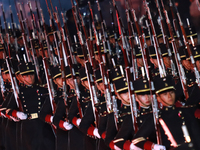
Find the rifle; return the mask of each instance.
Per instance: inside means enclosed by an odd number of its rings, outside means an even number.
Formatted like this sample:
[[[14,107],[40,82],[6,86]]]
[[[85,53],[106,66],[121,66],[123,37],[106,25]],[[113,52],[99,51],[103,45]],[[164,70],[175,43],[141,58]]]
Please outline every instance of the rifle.
[[[126,13],[128,25],[129,39],[129,43],[131,47],[131,54],[132,60],[133,74],[133,78],[134,80],[138,79],[138,68],[137,63],[135,50],[134,45],[135,45],[133,40],[134,40],[133,36],[134,32],[133,26],[131,18],[130,14],[131,16],[130,9],[128,3],[128,1],[126,0],[127,7],[126,9]]]
[[[6,62],[6,64],[8,68],[11,81],[12,88],[16,103],[20,111],[24,111],[23,110],[22,104],[19,98],[19,89],[16,78],[14,72],[12,63],[10,58],[12,58],[8,55],[10,55],[10,44],[9,35],[7,35],[8,37],[7,44],[6,46],[6,41],[5,43],[4,38],[2,34],[1,35],[0,33],[1,43],[4,49],[4,54]],[[7,24],[5,18],[5,14],[3,9],[3,5],[1,3],[1,5],[4,21],[6,32],[7,30]],[[0,18],[0,30],[1,30],[0,32],[2,33],[2,29],[1,20]],[[6,33],[8,34],[7,31]],[[9,51],[6,51],[7,50]]]
[[[114,113],[115,119],[116,128],[118,128],[117,124],[118,120],[118,116],[117,103],[115,94],[114,89],[113,81],[110,75],[110,68],[113,66],[115,69],[116,67],[116,65],[111,48],[109,40],[109,37],[107,33],[106,23],[104,19],[103,18],[103,17],[100,5],[98,0],[96,1],[97,3],[98,9],[100,16],[101,23],[101,27],[103,32],[104,37],[103,39],[103,43],[106,43],[108,48],[109,53],[109,57],[108,54],[107,53],[107,49],[105,45],[104,48],[104,53],[105,51],[104,57],[108,56],[109,61],[106,62],[110,64],[106,64],[104,64],[108,66],[109,65],[109,67],[107,67],[107,75],[108,83],[109,87],[107,88],[110,88],[110,95],[112,102],[111,101],[111,106],[110,106]],[[99,57],[101,57],[101,52],[99,52]],[[90,10],[92,14],[92,9],[90,9]],[[112,63],[113,65],[111,65],[111,61]],[[93,20],[92,20],[93,22],[95,21]],[[106,60],[105,58],[103,59]],[[105,67],[104,69],[106,69]]]
[[[113,5],[115,9],[116,13],[117,20],[118,24],[118,27],[122,42],[122,49],[125,65],[126,77],[128,85],[128,89],[130,101],[131,114],[133,123],[133,126],[135,133],[138,131],[137,118],[136,119],[137,115],[137,107],[135,99],[133,83],[130,73],[130,61],[128,61],[128,55],[127,48],[128,50],[125,38],[124,30],[122,24],[122,20],[121,20],[119,12],[116,5],[115,0],[113,0]]]
[[[177,49],[177,44],[176,46],[175,39],[173,33],[172,28],[168,15],[167,11],[166,11],[163,3],[162,0],[161,1],[163,7],[163,11],[165,15],[166,20],[168,27],[169,32],[172,39],[171,41],[174,53],[177,66],[179,75],[180,75],[180,79],[183,90],[183,92],[185,96],[186,99],[190,98],[189,97],[189,95],[187,89],[187,83],[186,79],[185,72],[181,63],[181,61],[179,53]]]
[[[157,143],[160,144],[162,143],[159,123],[158,108],[158,106],[155,94],[154,92],[155,90],[151,75],[150,71],[150,67],[149,67],[150,65],[148,63],[148,55],[147,57],[148,51],[146,46],[145,48],[145,43],[143,39],[145,39],[145,37],[142,37],[142,34],[140,30],[138,22],[136,17],[135,12],[136,11],[132,10],[132,14],[133,14],[136,27],[138,35],[139,35],[139,41],[141,49],[143,61],[146,72],[146,76],[148,80],[150,89],[151,100],[152,104],[153,115],[155,128],[156,132],[157,139]],[[144,33],[143,34],[144,36]]]
[[[39,34],[37,30],[39,45],[41,49],[42,55],[43,60],[42,58],[45,73],[47,84],[49,94],[50,102],[52,110],[53,113],[55,110],[55,106],[53,104],[54,99],[55,95],[55,91],[53,86],[53,82],[51,76],[49,67],[48,60],[45,55],[44,49],[42,43],[42,37],[40,33]]]
[[[102,78],[104,85],[104,91],[107,107],[108,114],[109,112],[110,114],[113,110],[113,108],[111,100],[111,92],[109,86],[108,78],[106,72],[105,65],[104,67],[105,62],[104,62],[102,57],[100,45],[100,41],[98,35],[95,25],[93,15],[93,13],[90,2],[88,2],[88,5],[90,10],[90,14],[92,21],[92,26],[95,38],[97,50],[98,52],[100,62],[99,65],[102,77]],[[105,61],[105,56],[104,59]]]
[[[197,83],[200,89],[200,75],[197,69],[194,58],[192,54],[191,48],[187,39],[187,34],[186,36],[185,30],[183,26],[183,23],[181,19],[180,15],[176,6],[174,5],[176,12],[179,22],[179,24],[181,28],[182,33],[185,45],[187,47],[187,51],[190,57],[192,65],[194,72],[197,82]]]
[[[16,29],[15,25],[16,25],[14,22],[12,10],[11,5],[9,6],[10,8],[10,13],[11,19],[12,29],[14,41],[15,50],[18,51],[18,46],[16,33]]]
[[[148,18],[150,22],[152,32],[154,44],[155,49],[157,58],[158,65],[160,74],[160,77],[164,77],[166,76],[166,72],[163,60],[161,55],[161,51],[159,45],[156,33],[154,25],[151,14],[150,9],[147,2],[146,1],[146,0],[144,1],[147,14]]]
[[[67,56],[67,62],[69,66],[72,78],[74,82],[76,95],[77,95],[77,104],[79,111],[80,116],[82,119],[83,114],[80,104],[79,100],[80,98],[80,94],[81,94],[78,86],[78,82],[77,81],[75,72],[72,61],[70,54],[69,48],[69,44],[68,47],[66,43],[66,38],[64,32],[64,31],[61,26],[60,21],[58,17],[58,14],[57,13],[53,11],[54,17],[54,18],[61,33],[62,44],[63,44],[66,56]]]
[[[75,23],[77,30],[77,34],[79,38],[79,40],[82,50],[84,56],[85,64],[85,68],[86,72],[89,85],[90,94],[91,94],[93,108],[93,112],[95,120],[99,119],[95,115],[94,105],[98,103],[97,95],[95,94],[97,94],[94,82],[94,78],[92,77],[91,68],[90,70],[90,65],[89,61],[87,57],[87,51],[88,49],[88,52],[90,56],[89,47],[89,43],[87,35],[85,28],[85,26],[82,16],[81,18],[81,14],[80,16],[83,29],[83,30],[85,34],[87,49],[87,50],[86,51],[85,46],[85,44],[83,40],[82,34],[77,14],[77,10],[75,4],[74,6],[73,0],[71,0],[72,6],[72,11],[74,18]]]
[[[161,11],[159,1],[157,0],[155,0],[157,8],[160,18],[160,24],[163,37],[164,45],[165,43],[168,51],[168,55],[170,59],[171,66],[172,72],[173,77],[176,79],[177,79],[177,73],[174,62],[173,63],[172,53],[170,49],[168,38],[165,25]]]

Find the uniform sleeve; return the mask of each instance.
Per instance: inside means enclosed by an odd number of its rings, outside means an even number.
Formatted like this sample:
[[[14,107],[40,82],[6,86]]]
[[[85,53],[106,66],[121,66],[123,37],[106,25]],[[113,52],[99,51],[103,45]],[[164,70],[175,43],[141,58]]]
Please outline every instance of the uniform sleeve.
[[[95,119],[94,116],[94,114],[92,106],[92,102],[90,101],[88,104],[88,106],[86,110],[85,109],[85,113],[82,119],[81,120],[81,124],[80,122],[79,129],[85,134],[87,134],[92,135],[89,133],[92,133],[92,131]]]
[[[47,97],[40,111],[39,118],[44,121],[48,123],[51,123],[51,120],[50,119],[52,115],[53,115],[50,101],[49,97]]]

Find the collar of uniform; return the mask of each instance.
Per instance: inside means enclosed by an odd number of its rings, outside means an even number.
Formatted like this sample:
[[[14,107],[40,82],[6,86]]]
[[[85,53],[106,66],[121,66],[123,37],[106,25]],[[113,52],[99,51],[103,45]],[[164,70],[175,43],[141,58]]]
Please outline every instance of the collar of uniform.
[[[162,110],[167,111],[171,110],[175,110],[175,106],[164,106]]]

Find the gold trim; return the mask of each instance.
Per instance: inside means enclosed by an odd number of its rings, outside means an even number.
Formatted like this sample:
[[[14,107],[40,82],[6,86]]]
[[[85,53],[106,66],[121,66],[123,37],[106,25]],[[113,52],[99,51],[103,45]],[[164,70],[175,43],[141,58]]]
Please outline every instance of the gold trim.
[[[122,88],[116,91],[119,93],[120,92],[128,89],[128,87],[123,87],[125,88]]]
[[[170,87],[163,88],[155,92],[157,93],[157,94],[164,91],[171,89],[174,89],[175,90],[174,86],[168,86]]]
[[[142,141],[145,141],[145,138],[144,137],[140,137],[131,141],[133,142],[131,143],[136,144]]]
[[[188,39],[190,36],[196,36],[198,34],[196,33],[192,34],[187,36]]]
[[[113,81],[115,81],[121,78],[122,78],[124,77],[120,76],[113,79]]]
[[[79,57],[84,57],[84,55],[76,55]]]
[[[136,56],[141,56],[143,54],[139,53],[141,54],[136,54]]]
[[[162,54],[162,56],[168,55],[167,51],[166,53]]]
[[[86,75],[85,77],[81,78],[82,81],[88,78],[87,77]]]
[[[182,55],[182,56],[179,57],[182,58],[186,57],[186,55]]]
[[[102,78],[101,78],[97,80],[95,81],[98,82],[102,80]]]
[[[60,73],[56,74],[58,75],[53,76],[53,80],[54,79],[62,74]]]
[[[5,70],[4,73],[6,73],[10,70]]]
[[[143,90],[138,90],[134,91],[136,94],[139,93],[150,91],[150,89],[141,89]]]
[[[120,142],[125,140],[122,138],[118,139],[117,139],[112,142],[115,143]]]
[[[153,57],[151,56],[156,56],[156,54],[151,54],[148,56]]]
[[[21,75],[26,74],[24,73],[34,72],[34,70],[27,70],[29,71],[20,72]]]
[[[196,55],[196,56],[193,57],[195,58],[200,57],[200,55]]]
[[[20,73],[20,71],[18,71],[14,74],[16,74]]]
[[[162,36],[163,35],[161,34],[156,37],[158,38]]]
[[[67,75],[66,76],[67,79],[70,75],[71,77],[71,73]]]

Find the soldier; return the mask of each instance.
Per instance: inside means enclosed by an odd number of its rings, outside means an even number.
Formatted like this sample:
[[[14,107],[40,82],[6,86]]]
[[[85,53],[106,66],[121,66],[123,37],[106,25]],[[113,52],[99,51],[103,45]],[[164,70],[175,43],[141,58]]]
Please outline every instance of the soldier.
[[[70,107],[71,102],[70,98],[70,94],[68,94],[67,100],[66,104],[65,104],[63,96],[63,84],[61,74],[61,70],[60,66],[56,66],[56,67],[51,68],[52,76],[52,78],[54,82],[57,86],[57,88],[55,91],[56,95],[53,100],[53,106],[51,106],[50,99],[46,99],[44,104],[41,110],[40,114],[40,118],[44,121],[48,123],[54,125],[52,126],[56,127],[56,142],[55,140],[56,146],[56,150],[62,150],[70,148],[70,145],[69,132],[67,132],[73,128],[73,125],[68,122],[66,116],[67,118],[66,108],[68,111],[68,108],[66,107]],[[56,108],[53,113],[52,107]]]
[[[15,109],[11,109],[7,112],[6,113],[11,116],[12,116],[21,120],[20,147],[22,149],[55,149],[55,137],[51,127],[46,123],[39,119],[39,116],[40,110],[43,104],[45,99],[48,95],[47,93],[47,89],[44,88],[39,86],[40,85],[35,84],[35,76],[34,65],[30,62],[28,63],[23,63],[19,66],[20,72],[21,76],[22,75],[25,86],[20,89],[20,93],[19,97],[22,104],[23,110],[24,111],[20,111]]]
[[[156,144],[155,144],[151,141],[148,140],[148,137],[155,133],[154,122],[152,118],[150,118],[144,123],[136,134],[133,140],[132,141],[132,145],[134,144],[135,145],[148,150],[149,149],[161,149],[170,148],[170,146],[177,147],[181,149],[199,149],[199,142],[198,142],[200,138],[199,134],[200,130],[199,125],[196,119],[195,118],[193,111],[192,111],[188,108],[178,108],[174,106],[175,102],[175,90],[174,83],[173,79],[169,76],[162,78],[156,78],[154,82],[155,86],[155,91],[157,98],[158,102],[160,102],[162,106],[162,107],[159,114],[159,120],[161,128],[160,128],[162,143],[164,146]],[[189,143],[193,143],[192,145]]]

